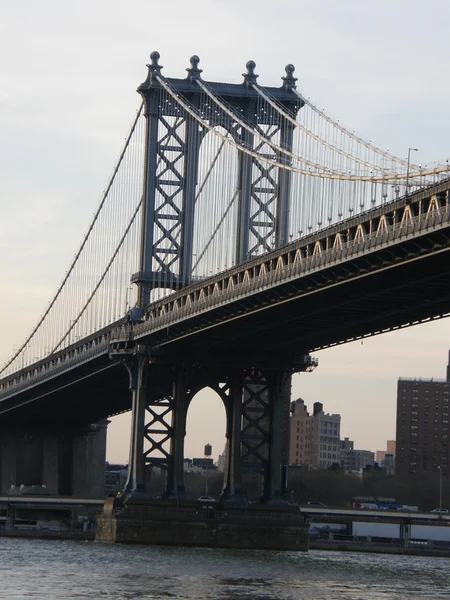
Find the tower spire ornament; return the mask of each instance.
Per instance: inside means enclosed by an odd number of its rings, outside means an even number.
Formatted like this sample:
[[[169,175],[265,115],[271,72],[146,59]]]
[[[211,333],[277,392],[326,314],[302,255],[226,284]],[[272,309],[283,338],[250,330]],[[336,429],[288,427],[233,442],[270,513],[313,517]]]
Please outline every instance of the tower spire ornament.
[[[289,89],[296,88],[296,84],[297,78],[294,77],[295,67],[293,64],[288,64],[285,68],[286,76],[282,77],[283,82],[283,86],[281,86],[285,89]]]
[[[197,79],[201,79],[201,77],[202,69],[199,69],[198,66],[200,59],[197,55],[193,55],[192,57],[191,55],[190,61],[191,67],[186,69],[188,73],[187,79],[193,80]]]
[[[253,60],[251,60],[246,63],[246,66],[247,72],[243,74],[244,80],[244,84],[248,85],[249,86],[257,83],[256,79],[257,81],[258,76],[255,72],[256,64]]]
[[[154,74],[160,74],[160,70],[164,67],[158,63],[160,56],[159,52],[155,51],[153,51],[150,55],[151,62],[152,63],[147,65],[149,69],[149,73],[150,72]]]

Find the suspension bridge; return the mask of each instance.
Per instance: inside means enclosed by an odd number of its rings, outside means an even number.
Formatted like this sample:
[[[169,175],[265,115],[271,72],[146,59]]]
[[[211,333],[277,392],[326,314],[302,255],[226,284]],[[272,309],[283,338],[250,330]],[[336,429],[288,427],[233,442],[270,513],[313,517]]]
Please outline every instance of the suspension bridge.
[[[292,373],[311,370],[317,365],[311,351],[447,316],[450,312],[450,217],[449,200],[450,178],[448,161],[421,166],[377,146],[316,107],[298,88],[294,66],[287,64],[280,88],[260,85],[254,61],[248,61],[241,84],[210,82],[202,74],[197,56],[192,57],[184,80],[164,76],[158,52],[152,52],[146,80],[137,88],[142,100],[110,180],[70,266],[36,326],[0,370],[0,430],[9,432],[8,444],[0,448],[2,492],[19,484],[42,485],[50,476],[53,494],[74,494],[76,442],[90,424],[131,409],[132,417],[128,480],[123,494],[129,498],[145,498],[145,465],[157,464],[167,470],[165,497],[184,497],[183,449],[188,403],[200,389],[209,386],[221,396],[227,413],[227,463],[223,499],[240,502],[245,495],[244,473],[253,472],[261,478],[262,499],[269,503],[282,501],[283,485],[280,466],[287,463],[290,380]],[[26,455],[17,450],[25,438],[29,446]]]

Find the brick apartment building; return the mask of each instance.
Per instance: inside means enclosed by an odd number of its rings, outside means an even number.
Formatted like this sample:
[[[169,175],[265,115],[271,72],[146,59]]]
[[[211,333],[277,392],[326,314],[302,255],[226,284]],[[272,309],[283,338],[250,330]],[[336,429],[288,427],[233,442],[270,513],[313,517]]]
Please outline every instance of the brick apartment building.
[[[446,379],[399,378],[397,393],[397,415],[395,461],[397,474],[411,474],[427,472],[437,472],[439,466],[444,474],[449,474],[449,452],[448,448],[449,436],[450,367],[450,363],[447,367],[447,375]]]

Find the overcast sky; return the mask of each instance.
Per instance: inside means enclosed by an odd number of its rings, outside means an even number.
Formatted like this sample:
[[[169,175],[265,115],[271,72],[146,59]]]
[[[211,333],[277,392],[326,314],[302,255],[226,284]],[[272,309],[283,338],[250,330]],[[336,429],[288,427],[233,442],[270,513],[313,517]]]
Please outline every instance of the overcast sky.
[[[192,54],[200,55],[204,79],[240,82],[248,59],[256,60],[260,84],[278,85],[287,63],[295,64],[299,90],[363,136],[405,158],[409,146],[420,150],[415,159],[421,164],[450,157],[449,79],[450,47],[448,29],[450,10],[449,0],[377,0],[289,0],[210,0],[161,2],[102,0],[20,0],[9,2],[0,0],[0,243],[0,359],[3,363],[34,325],[57,286],[82,237],[108,179],[139,101],[135,88],[145,79],[150,51],[159,50],[165,76],[183,76]],[[396,382],[399,375],[444,376],[450,339],[450,321],[443,321],[318,353],[321,365],[314,373],[295,377],[294,397],[302,396],[308,406],[322,400],[326,411],[342,413],[341,433],[355,440],[355,446],[374,450],[385,447],[385,440],[395,437]],[[194,401],[188,423],[186,456],[201,455],[204,443],[212,442],[215,454],[223,449],[224,414],[217,400],[207,393]],[[127,460],[128,421],[123,417],[112,423],[107,456],[112,461]]]

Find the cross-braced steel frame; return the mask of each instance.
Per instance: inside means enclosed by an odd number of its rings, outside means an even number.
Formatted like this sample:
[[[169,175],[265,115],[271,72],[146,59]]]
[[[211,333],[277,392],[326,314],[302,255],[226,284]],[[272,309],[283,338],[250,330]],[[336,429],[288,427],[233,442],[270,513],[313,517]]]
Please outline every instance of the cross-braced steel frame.
[[[151,54],[151,62],[147,79],[138,89],[145,103],[145,116],[147,121],[140,263],[139,270],[131,279],[138,287],[138,305],[142,310],[149,304],[151,290],[157,288],[179,289],[190,283],[192,273],[195,205],[200,145],[207,132],[191,115],[183,116],[166,95],[158,79],[162,68],[158,63],[159,53]],[[287,242],[289,203],[289,177],[284,169],[268,166],[253,156],[240,152],[238,158],[238,181],[239,197],[235,238],[235,260],[237,264]],[[258,94],[253,86],[257,80],[254,62],[248,61],[243,85],[207,83],[210,90],[224,100],[237,117],[235,123],[212,111],[210,104],[203,100],[202,90],[195,82],[201,78],[198,57],[192,56],[187,78],[182,80],[168,78],[171,88],[207,116],[212,127],[224,126],[237,143],[252,148],[256,153],[262,150],[275,159],[285,161],[285,155],[278,157],[269,142],[276,141],[289,152],[292,148],[292,125],[277,112],[262,110],[258,103]],[[295,86],[295,79],[289,72],[281,88],[267,88],[292,115],[302,106],[300,99],[292,94],[291,88]],[[252,129],[242,127],[239,122],[243,116]],[[270,145],[254,135],[251,129],[265,137]]]

